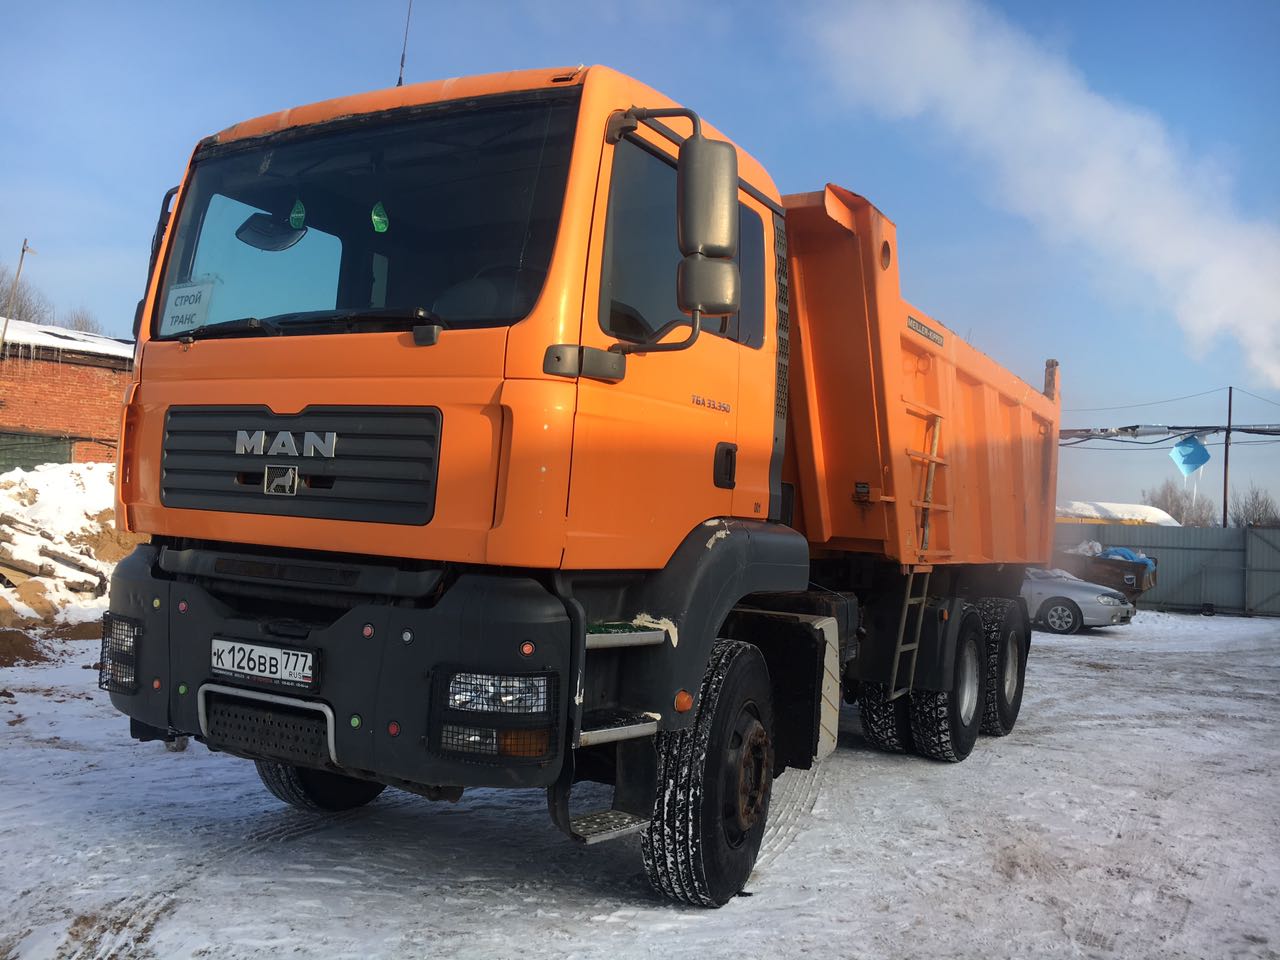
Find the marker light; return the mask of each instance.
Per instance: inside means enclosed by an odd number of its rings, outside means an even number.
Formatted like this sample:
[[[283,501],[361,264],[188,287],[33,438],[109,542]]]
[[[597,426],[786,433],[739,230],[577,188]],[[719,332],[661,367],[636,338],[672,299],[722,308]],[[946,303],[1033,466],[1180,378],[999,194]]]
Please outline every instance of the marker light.
[[[391,737],[396,737],[400,734],[401,730],[400,724],[393,720],[388,723],[387,728],[387,732]]]
[[[532,656],[535,651],[535,645],[530,641],[526,641],[521,644],[520,651],[523,656],[528,657]]]
[[[188,611],[189,607],[187,600],[180,600],[177,606],[178,612],[184,614]]]
[[[359,729],[362,724],[362,719],[359,714],[352,714],[350,718],[350,726],[354,729]]]
[[[693,707],[694,699],[691,693],[687,690],[681,689],[676,694],[674,698],[674,708],[676,712],[681,713],[688,712]]]
[[[371,638],[374,634],[374,625],[366,623],[362,629],[362,634],[366,639]]]

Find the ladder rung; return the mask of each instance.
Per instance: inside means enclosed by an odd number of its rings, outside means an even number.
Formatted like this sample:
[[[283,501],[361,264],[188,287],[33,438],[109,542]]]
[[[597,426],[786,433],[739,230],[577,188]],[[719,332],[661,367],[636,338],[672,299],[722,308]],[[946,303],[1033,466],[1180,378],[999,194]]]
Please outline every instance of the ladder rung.
[[[947,459],[929,454],[924,452],[911,449],[907,449],[906,453],[909,458],[925,462],[943,466],[947,466]]]
[[[932,511],[945,512],[950,512],[952,509],[951,505],[919,500],[913,500],[911,504],[915,507],[927,508]]]
[[[919,645],[918,643],[910,643],[912,644],[907,644],[901,647],[901,651],[905,653],[913,651],[918,649]]]
[[[910,408],[915,408],[907,412],[918,416],[920,411],[928,416],[940,420],[944,419],[942,412],[904,394],[901,398],[904,403]]]
[[[927,600],[927,596],[914,596],[909,598],[906,602],[907,606],[916,605],[923,603]]]

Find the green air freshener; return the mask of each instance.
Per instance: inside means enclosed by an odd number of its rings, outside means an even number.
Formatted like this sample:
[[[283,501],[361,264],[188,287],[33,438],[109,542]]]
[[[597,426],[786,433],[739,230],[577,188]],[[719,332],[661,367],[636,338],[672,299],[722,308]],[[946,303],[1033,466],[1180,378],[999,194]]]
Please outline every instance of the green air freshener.
[[[289,223],[291,227],[296,230],[302,229],[305,224],[305,208],[300,199],[295,201],[295,203],[289,215]]]
[[[374,231],[378,233],[385,233],[389,225],[389,219],[383,204],[380,200],[374,206],[371,213],[371,219]]]

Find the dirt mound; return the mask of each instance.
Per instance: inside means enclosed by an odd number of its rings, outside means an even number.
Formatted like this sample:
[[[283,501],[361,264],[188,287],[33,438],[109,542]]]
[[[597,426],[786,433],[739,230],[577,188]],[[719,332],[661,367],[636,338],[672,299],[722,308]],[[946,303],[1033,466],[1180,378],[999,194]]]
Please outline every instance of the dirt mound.
[[[87,546],[98,561],[110,564],[116,564],[133,550],[136,545],[150,539],[146,536],[127,533],[117,530],[114,524],[114,510],[105,510],[91,518],[97,528],[86,532],[71,533],[67,537],[68,542],[79,547]]]
[[[18,663],[33,663],[50,661],[51,657],[39,648],[34,637],[20,630],[8,629],[0,629],[0,667],[11,667]]]

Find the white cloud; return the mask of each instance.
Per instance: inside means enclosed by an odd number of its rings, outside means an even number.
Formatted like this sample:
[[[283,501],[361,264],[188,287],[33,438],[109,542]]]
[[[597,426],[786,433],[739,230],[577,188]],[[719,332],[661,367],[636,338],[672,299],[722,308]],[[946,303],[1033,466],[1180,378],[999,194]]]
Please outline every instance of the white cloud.
[[[821,64],[839,92],[852,103],[895,118],[921,118],[936,124],[979,164],[1001,202],[1052,237],[1088,246],[1118,276],[1140,276],[1150,283],[1149,293],[1178,319],[1195,351],[1226,335],[1236,338],[1253,370],[1274,386],[1280,386],[1280,228],[1239,214],[1223,199],[1222,180],[1176,146],[1159,116],[1097,94],[1067,59],[972,0],[859,0],[825,6],[807,20],[806,32],[821,52]]]

